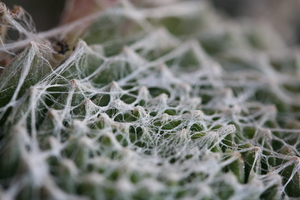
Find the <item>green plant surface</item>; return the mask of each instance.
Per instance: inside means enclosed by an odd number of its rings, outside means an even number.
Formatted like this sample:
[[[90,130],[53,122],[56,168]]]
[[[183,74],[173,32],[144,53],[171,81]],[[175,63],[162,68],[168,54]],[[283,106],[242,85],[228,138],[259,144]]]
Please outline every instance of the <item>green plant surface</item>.
[[[72,49],[62,55],[54,50],[48,39],[68,35],[69,26],[40,34],[24,32],[24,40],[3,44],[0,49],[4,53],[14,48],[22,49],[24,41],[32,40],[0,73],[0,199],[53,199],[57,200],[114,199],[161,200],[165,199],[238,200],[270,199],[274,200],[300,198],[299,176],[300,170],[299,109],[300,67],[297,61],[298,53],[282,45],[282,40],[270,29],[254,29],[256,24],[244,24],[223,18],[204,1],[144,1],[133,3],[129,1],[121,1],[114,6],[102,11],[87,27]],[[26,19],[18,19],[0,3],[3,11],[1,17],[7,21],[5,28],[12,27],[21,33],[22,27],[16,26],[22,20],[26,25]],[[68,25],[76,29],[77,21]]]

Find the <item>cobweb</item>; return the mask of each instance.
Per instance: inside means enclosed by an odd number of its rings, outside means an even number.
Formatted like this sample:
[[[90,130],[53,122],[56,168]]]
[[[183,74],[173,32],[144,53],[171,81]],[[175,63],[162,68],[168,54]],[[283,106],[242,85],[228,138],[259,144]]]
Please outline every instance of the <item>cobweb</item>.
[[[23,36],[16,42],[2,40],[1,50],[4,55],[13,54],[26,46],[12,61],[10,65],[1,67],[0,91],[0,196],[2,200],[23,199],[55,199],[59,200],[92,199],[228,199],[236,200],[249,199],[291,199],[300,197],[299,176],[300,162],[299,158],[300,108],[299,90],[300,82],[299,51],[284,46],[284,42],[266,24],[235,22],[219,17],[205,1],[144,1],[135,5],[123,0],[118,6],[91,17],[96,19],[68,55],[58,55],[47,39],[77,28],[78,22],[44,33],[30,32],[32,22],[24,21],[22,14],[15,16],[2,4],[1,9],[3,22],[2,26],[16,29]],[[64,57],[58,62],[57,56]]]

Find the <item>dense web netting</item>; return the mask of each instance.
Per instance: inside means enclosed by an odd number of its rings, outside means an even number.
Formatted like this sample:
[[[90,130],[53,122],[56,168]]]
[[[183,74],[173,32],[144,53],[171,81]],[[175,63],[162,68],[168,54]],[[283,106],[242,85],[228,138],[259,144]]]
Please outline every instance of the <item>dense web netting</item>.
[[[20,34],[20,39],[14,42],[2,39],[1,54],[10,56],[26,46],[9,65],[0,69],[0,198],[4,200],[21,199],[55,199],[59,200],[92,199],[212,199],[252,200],[257,199],[291,199],[300,197],[299,173],[300,167],[299,113],[300,109],[300,78],[299,51],[288,49],[272,30],[263,24],[240,23],[222,19],[203,1],[144,1],[135,5],[125,1],[113,8],[91,17],[96,19],[68,55],[58,55],[47,40],[53,34],[59,35],[77,27],[78,22],[45,33],[37,34],[31,31],[31,23],[23,12],[15,16],[1,4],[2,26],[16,29]],[[62,61],[58,61],[57,56],[63,57]]]

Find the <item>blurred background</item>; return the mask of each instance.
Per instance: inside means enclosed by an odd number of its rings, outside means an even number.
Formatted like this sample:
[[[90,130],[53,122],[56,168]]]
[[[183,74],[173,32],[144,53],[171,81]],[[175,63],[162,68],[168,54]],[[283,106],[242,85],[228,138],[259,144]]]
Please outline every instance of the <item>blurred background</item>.
[[[299,18],[300,10],[300,0],[210,0],[216,8],[225,13],[231,17],[243,19],[247,18],[256,21],[269,23],[285,40],[287,44],[291,46],[300,44],[300,16]]]
[[[209,0],[218,10],[229,17],[241,19],[248,18],[253,20],[264,21],[271,24],[274,28],[285,40],[287,44],[291,45],[300,44],[300,17],[298,16],[300,12],[300,0],[288,0],[284,1],[276,0]],[[36,23],[37,31],[44,31],[52,28],[58,25],[64,6],[66,0],[2,0],[9,8],[13,8],[14,5],[20,5],[29,13],[30,13],[35,23]]]
[[[2,2],[6,4],[10,9],[12,9],[14,5],[20,6],[24,8],[32,17],[36,25],[37,31],[44,31],[52,28],[58,25],[64,6],[65,2],[65,0],[2,0]]]

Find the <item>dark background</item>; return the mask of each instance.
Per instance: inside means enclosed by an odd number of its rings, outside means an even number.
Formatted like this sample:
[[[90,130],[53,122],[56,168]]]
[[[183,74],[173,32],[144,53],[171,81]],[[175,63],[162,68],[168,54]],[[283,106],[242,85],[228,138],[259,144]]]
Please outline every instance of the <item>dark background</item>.
[[[32,17],[36,25],[37,31],[44,31],[54,27],[58,25],[64,5],[65,1],[63,0],[2,0],[2,2],[6,4],[11,10],[15,4],[16,5],[23,7]]]
[[[9,8],[13,8],[14,5],[19,5],[23,7],[32,17],[37,26],[37,30],[40,31],[46,30],[56,26],[58,23],[66,0],[2,0]],[[211,0],[214,6],[223,12],[232,17],[238,17],[247,15],[251,15],[249,10],[255,9],[253,5],[258,3],[252,3],[256,1],[261,2],[265,0]]]
[[[275,29],[285,40],[289,45],[300,44],[300,18],[298,13],[300,13],[300,0],[210,0],[214,6],[227,16],[235,18],[248,18],[259,21],[266,21],[272,25]],[[31,15],[36,25],[37,31],[43,31],[48,30],[58,25],[64,6],[66,0],[2,0],[9,8],[13,8],[13,5],[20,5]]]

